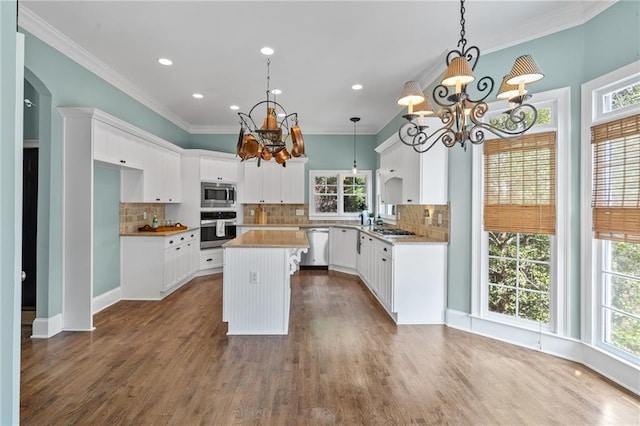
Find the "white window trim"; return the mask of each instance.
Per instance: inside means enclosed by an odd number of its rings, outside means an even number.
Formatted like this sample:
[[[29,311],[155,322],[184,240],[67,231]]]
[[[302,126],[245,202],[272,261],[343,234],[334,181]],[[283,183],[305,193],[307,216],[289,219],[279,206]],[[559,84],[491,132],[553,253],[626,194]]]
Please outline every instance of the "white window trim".
[[[344,214],[340,212],[336,213],[316,213],[315,205],[314,190],[315,177],[320,176],[338,176],[338,207],[341,212],[342,208],[342,178],[345,176],[354,176],[351,170],[309,170],[309,220],[359,220],[359,213]],[[369,211],[372,212],[372,203],[376,201],[372,199],[372,174],[371,170],[358,170],[357,176],[364,176],[366,179],[366,189]]]
[[[640,113],[640,104],[624,108],[607,113],[602,113],[600,97],[603,93],[628,85],[630,81],[640,76],[640,60],[599,77],[586,83],[582,84],[581,161],[581,234],[582,238],[581,255],[581,280],[582,284],[581,317],[581,338],[584,343],[604,349],[608,355],[618,359],[625,359],[618,356],[616,351],[610,350],[610,345],[603,342],[601,338],[603,321],[601,309],[602,295],[600,282],[602,277],[602,243],[593,238],[592,225],[592,211],[591,204],[593,172],[593,159],[591,143],[591,126],[604,122],[618,119]]]
[[[569,303],[571,299],[569,282],[571,282],[570,269],[571,254],[569,242],[571,237],[569,192],[570,164],[569,160],[570,136],[570,87],[537,93],[531,103],[542,108],[555,102],[555,117],[551,117],[553,125],[534,126],[528,133],[544,132],[555,128],[556,132],[556,235],[551,238],[552,250],[551,264],[550,321],[548,325],[544,326],[534,322],[521,319],[511,319],[506,316],[487,312],[488,288],[483,279],[488,276],[488,235],[483,226],[484,174],[483,146],[472,146],[472,261],[472,298],[471,315],[528,329],[538,329],[564,336],[571,336],[571,325]],[[506,109],[504,101],[489,104],[489,110],[500,111]]]

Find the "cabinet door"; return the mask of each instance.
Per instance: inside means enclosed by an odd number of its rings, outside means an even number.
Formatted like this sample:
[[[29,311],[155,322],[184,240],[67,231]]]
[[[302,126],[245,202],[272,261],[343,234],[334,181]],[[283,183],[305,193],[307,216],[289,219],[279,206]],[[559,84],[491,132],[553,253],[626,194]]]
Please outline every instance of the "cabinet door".
[[[166,202],[171,202],[176,203],[181,201],[181,162],[179,153],[163,149],[162,153],[163,159],[162,189],[161,198]]]
[[[165,249],[164,268],[164,276],[162,289],[167,290],[177,283],[178,266],[179,246],[174,247],[170,247]]]
[[[121,132],[120,135],[121,139],[120,150],[120,155],[124,165],[128,168],[143,170],[143,164],[145,144],[144,141],[126,132]]]
[[[230,159],[223,159],[204,156],[200,158],[200,173],[201,181],[212,182],[228,182],[235,183],[238,179],[238,162]]]
[[[112,163],[116,162],[115,157],[113,152],[114,148],[110,141],[110,126],[100,121],[94,120],[92,121],[93,133],[93,156],[94,160],[103,161],[103,162]]]
[[[393,311],[393,305],[392,301],[393,295],[393,286],[392,273],[393,267],[391,257],[383,255],[380,255],[380,261],[381,265],[378,277],[379,281],[379,296],[383,304],[390,312]]]
[[[262,199],[264,203],[282,203],[283,201],[281,195],[281,180],[283,167],[274,163],[270,163],[266,164],[262,164],[260,168],[262,169]]]
[[[304,163],[296,163],[288,162],[286,167],[280,169],[281,175],[281,199],[283,203],[296,204],[304,204],[305,172],[305,168]]]
[[[143,197],[145,202],[163,202],[163,163],[164,157],[162,148],[154,144],[147,144],[145,151],[143,175]]]
[[[263,167],[257,167],[256,162],[244,163],[244,177],[242,195],[243,203],[259,203],[263,202],[262,193],[262,171]]]

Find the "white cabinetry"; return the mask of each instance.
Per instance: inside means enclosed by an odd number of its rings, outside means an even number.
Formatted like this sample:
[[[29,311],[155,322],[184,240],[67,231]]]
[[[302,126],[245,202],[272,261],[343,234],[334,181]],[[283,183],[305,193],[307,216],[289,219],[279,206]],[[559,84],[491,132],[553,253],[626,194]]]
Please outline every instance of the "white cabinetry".
[[[121,286],[123,299],[138,300],[157,300],[161,299],[188,281],[193,274],[199,269],[199,239],[197,230],[192,230],[164,237],[160,236],[121,236]]]
[[[234,160],[204,156],[200,157],[200,180],[206,182],[228,182],[235,183],[238,179],[238,161]]]
[[[94,148],[93,155],[94,160],[107,164],[136,169],[143,169],[144,147],[144,143],[138,138],[130,134],[111,125],[98,120],[92,120]]]
[[[148,144],[144,165],[144,169],[143,202],[161,202],[165,203],[180,202],[181,194],[181,175],[180,154],[154,144]]]
[[[357,267],[357,244],[359,236],[357,230],[348,228],[330,227],[329,257],[330,269],[355,271]]]
[[[370,236],[365,233],[360,233],[360,252],[358,256],[358,273],[367,286],[398,324],[437,324],[444,323],[446,302],[445,298],[446,278],[446,244],[401,244],[392,244]]]
[[[254,160],[243,163],[243,182],[241,190],[242,200],[243,203],[290,204],[300,204],[304,203],[305,160],[291,160],[287,162],[285,168],[273,162],[262,162],[259,168]]]
[[[221,248],[216,248],[212,249],[200,250],[200,258],[199,269],[204,270],[218,268],[222,268],[224,261],[224,250]]]
[[[379,180],[381,200],[387,204],[446,204],[448,200],[448,185],[447,181],[448,149],[441,143],[437,143],[427,152],[421,154],[416,152],[413,148],[405,145],[399,140],[397,134],[392,137],[377,147],[376,151],[380,154],[380,161]],[[436,129],[437,122],[431,127]]]

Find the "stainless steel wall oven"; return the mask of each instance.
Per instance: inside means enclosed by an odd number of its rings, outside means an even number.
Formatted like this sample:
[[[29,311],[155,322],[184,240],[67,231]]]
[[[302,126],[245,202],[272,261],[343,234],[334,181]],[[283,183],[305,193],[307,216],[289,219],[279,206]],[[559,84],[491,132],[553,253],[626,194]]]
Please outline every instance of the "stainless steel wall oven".
[[[237,213],[234,211],[209,211],[207,212],[201,212],[201,220],[200,225],[201,237],[200,244],[202,249],[219,247],[226,242],[236,238],[236,219]]]

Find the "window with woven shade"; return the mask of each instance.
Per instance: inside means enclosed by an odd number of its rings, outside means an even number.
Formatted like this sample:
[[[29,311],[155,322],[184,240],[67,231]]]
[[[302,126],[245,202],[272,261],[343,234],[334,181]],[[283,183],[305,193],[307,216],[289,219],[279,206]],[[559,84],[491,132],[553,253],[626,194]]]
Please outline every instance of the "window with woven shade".
[[[556,133],[555,131],[527,135],[515,141],[508,141],[500,139],[489,140],[484,143],[484,227],[486,231],[514,232],[529,234],[555,234],[556,216],[556,189]]]
[[[591,140],[593,151],[593,190],[592,203],[593,229],[596,239],[640,243],[640,114],[632,116],[591,127]]]

